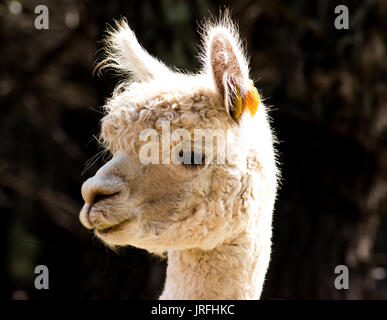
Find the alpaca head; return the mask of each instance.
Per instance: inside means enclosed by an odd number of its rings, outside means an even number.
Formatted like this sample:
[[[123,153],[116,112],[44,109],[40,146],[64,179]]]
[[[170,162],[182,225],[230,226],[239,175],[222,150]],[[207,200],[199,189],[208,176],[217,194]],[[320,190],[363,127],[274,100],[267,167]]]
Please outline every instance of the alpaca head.
[[[209,250],[235,237],[261,218],[260,212],[266,207],[271,210],[275,195],[276,181],[276,171],[270,130],[265,109],[249,77],[248,65],[235,29],[229,19],[225,18],[220,22],[207,26],[203,36],[203,51],[200,57],[203,61],[203,69],[199,74],[191,75],[172,71],[142,48],[125,22],[120,22],[107,38],[106,59],[101,62],[101,68],[110,67],[130,75],[132,79],[121,82],[105,105],[106,114],[102,120],[101,137],[104,145],[112,155],[112,159],[82,185],[82,195],[86,203],[80,212],[80,219],[85,228],[94,229],[95,235],[111,246],[131,245],[156,253],[160,253],[173,249],[199,248]]]

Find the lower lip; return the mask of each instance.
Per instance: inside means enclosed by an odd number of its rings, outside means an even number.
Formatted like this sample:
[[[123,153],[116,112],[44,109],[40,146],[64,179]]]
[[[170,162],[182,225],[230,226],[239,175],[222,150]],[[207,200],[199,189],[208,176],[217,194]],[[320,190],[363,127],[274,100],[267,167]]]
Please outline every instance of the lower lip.
[[[124,221],[108,228],[104,229],[99,229],[101,230],[96,229],[96,231],[100,234],[104,235],[105,234],[111,233],[117,231],[121,226],[131,220],[128,219]]]

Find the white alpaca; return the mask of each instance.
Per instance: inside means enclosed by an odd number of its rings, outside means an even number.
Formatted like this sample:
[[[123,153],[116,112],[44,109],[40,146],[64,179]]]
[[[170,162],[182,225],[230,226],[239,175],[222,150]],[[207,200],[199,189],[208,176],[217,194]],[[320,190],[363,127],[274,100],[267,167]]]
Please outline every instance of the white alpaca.
[[[174,72],[146,52],[138,43],[134,35],[125,22],[118,23],[116,29],[110,31],[106,47],[107,55],[100,67],[110,67],[130,75],[131,79],[121,83],[105,105],[106,114],[102,121],[101,138],[114,157],[81,186],[85,204],[80,213],[80,220],[86,228],[92,229],[99,238],[111,247],[131,245],[158,254],[168,253],[168,266],[165,287],[160,299],[259,299],[270,259],[272,214],[277,188],[277,173],[272,135],[265,108],[250,80],[248,66],[237,32],[229,18],[225,17],[216,23],[207,25],[204,32],[203,65],[202,73],[191,75]],[[182,128],[191,133],[196,129],[224,130],[228,132],[226,145],[229,155],[223,164],[213,162],[200,165],[195,162],[183,164],[144,164],[139,155],[141,148],[148,142],[159,148],[158,140],[145,142],[140,139],[141,133],[150,128],[162,135],[162,124],[169,121],[171,131]],[[208,160],[213,154],[206,149],[199,157]],[[197,158],[192,151],[188,157]],[[185,157],[186,148],[179,155]]]

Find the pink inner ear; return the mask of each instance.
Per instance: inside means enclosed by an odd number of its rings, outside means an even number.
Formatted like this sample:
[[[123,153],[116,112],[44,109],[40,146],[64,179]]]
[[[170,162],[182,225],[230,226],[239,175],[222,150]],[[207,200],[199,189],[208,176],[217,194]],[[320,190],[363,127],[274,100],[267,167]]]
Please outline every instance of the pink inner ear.
[[[224,99],[225,107],[229,110],[232,106],[237,85],[243,96],[244,93],[244,88],[240,88],[243,83],[243,76],[235,50],[239,48],[233,48],[232,40],[228,38],[231,35],[226,34],[224,30],[219,30],[212,38],[210,41],[210,63],[214,78],[218,91]]]
[[[232,76],[228,76],[228,81],[226,81],[226,85],[227,85],[226,89],[226,93],[229,100],[228,99],[229,103],[228,108],[232,108],[233,103],[235,99],[235,94],[237,83],[234,77]]]
[[[226,82],[225,98],[224,101],[225,102],[227,111],[228,111],[231,115],[234,110],[234,106],[236,98],[235,92],[236,90],[236,82],[233,76],[228,76],[228,80]]]

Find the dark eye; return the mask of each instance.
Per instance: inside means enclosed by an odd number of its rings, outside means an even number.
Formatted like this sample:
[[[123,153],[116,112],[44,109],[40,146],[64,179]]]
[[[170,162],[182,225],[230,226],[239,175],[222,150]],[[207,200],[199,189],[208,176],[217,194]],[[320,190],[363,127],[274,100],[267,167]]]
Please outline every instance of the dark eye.
[[[205,156],[202,154],[191,151],[192,152],[185,152],[181,151],[180,150],[179,155],[182,159],[183,164],[188,166],[192,166],[201,165],[205,163]]]

